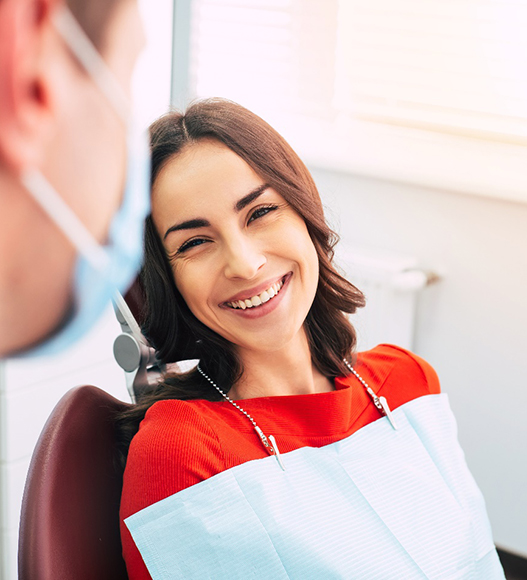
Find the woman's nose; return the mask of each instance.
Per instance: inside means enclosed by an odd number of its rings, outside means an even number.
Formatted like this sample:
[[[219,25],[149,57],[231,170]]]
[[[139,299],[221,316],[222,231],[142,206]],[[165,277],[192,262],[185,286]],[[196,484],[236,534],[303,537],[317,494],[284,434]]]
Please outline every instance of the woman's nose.
[[[254,277],[262,266],[266,263],[266,259],[263,253],[253,241],[243,236],[238,236],[235,240],[231,240],[226,246],[226,252],[224,273],[227,278],[237,278],[250,279]]]

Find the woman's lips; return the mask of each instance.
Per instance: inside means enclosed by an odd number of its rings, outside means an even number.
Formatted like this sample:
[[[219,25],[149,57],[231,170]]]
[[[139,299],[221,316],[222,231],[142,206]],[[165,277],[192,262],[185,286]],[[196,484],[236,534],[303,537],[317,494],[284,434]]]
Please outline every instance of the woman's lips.
[[[245,308],[241,305],[242,299],[227,302],[220,305],[234,314],[248,318],[255,318],[266,315],[277,307],[281,301],[285,290],[292,276],[292,272],[290,272],[277,281],[268,286],[258,294],[256,294],[250,298],[243,299],[243,304]],[[271,288],[271,293],[268,292]],[[248,303],[252,304],[249,307]]]
[[[279,293],[283,286],[285,276],[278,281],[265,288],[263,291],[248,298],[230,301],[225,303],[227,306],[234,309],[244,309],[258,307],[272,299]]]

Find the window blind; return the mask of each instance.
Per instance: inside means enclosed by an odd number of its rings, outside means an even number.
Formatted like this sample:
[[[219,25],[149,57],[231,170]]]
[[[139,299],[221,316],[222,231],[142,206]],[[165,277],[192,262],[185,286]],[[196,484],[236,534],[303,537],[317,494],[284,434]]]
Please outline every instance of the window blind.
[[[423,168],[419,180],[435,185],[481,190],[514,189],[512,196],[527,199],[527,178],[523,182],[519,172],[525,161],[527,140],[527,0],[192,0],[189,89],[191,97],[222,96],[243,104],[268,120],[312,161],[340,158],[339,166],[380,173],[381,177],[404,177],[406,162],[409,176],[412,164],[400,153],[397,168],[389,159],[388,143],[392,149],[402,142],[410,158],[417,147]],[[491,175],[482,170],[479,178],[460,175],[464,171],[474,174],[475,159],[496,158],[487,146],[492,143],[498,144],[510,182],[502,183],[499,173]],[[451,163],[451,183],[426,177],[439,157],[445,156],[442,170]],[[458,164],[446,156],[460,146]]]
[[[331,115],[331,107],[334,91],[336,68],[335,61],[337,22],[337,0],[310,0],[306,3],[288,0],[195,0],[192,5],[190,87],[191,97],[222,96],[234,100],[262,114],[276,113],[286,115],[291,112],[326,117]]]
[[[514,142],[527,142],[527,3],[502,0],[350,0],[340,2],[340,38],[342,89],[340,100],[342,110],[363,119]]]

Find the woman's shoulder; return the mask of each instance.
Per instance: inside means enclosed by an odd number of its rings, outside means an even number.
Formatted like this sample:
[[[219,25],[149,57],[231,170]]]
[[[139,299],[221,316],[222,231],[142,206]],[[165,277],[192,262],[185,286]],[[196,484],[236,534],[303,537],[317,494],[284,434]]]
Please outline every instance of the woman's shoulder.
[[[147,411],[144,419],[141,425],[158,427],[166,423],[176,426],[180,426],[184,424],[186,429],[195,425],[201,428],[206,424],[206,418],[203,411],[211,402],[199,399],[185,400],[169,398],[156,401]]]
[[[360,361],[372,365],[381,365],[391,368],[391,372],[406,379],[411,378],[426,387],[430,394],[436,394],[440,392],[440,386],[437,374],[433,367],[423,358],[408,350],[398,346],[390,344],[381,344],[370,350],[362,352],[358,355]]]
[[[389,344],[381,344],[370,350],[358,353],[355,368],[359,374],[363,373],[367,375],[370,385],[377,393],[387,397],[394,408],[409,401],[421,396],[440,393],[440,384],[437,374],[431,365],[421,357],[404,348]]]
[[[203,401],[187,401],[175,399],[159,400],[148,409],[130,446],[130,453],[147,452],[152,455],[186,451],[191,453],[198,449],[203,449],[203,439],[207,440],[207,449],[218,447],[219,443],[215,430],[207,419],[207,414],[203,412]]]
[[[155,402],[147,411],[137,433],[131,441],[124,476],[124,496],[132,495],[142,504],[148,505],[210,477],[224,469],[224,457],[218,436],[194,401],[184,401],[172,399]],[[135,502],[131,502],[135,511],[142,508]]]

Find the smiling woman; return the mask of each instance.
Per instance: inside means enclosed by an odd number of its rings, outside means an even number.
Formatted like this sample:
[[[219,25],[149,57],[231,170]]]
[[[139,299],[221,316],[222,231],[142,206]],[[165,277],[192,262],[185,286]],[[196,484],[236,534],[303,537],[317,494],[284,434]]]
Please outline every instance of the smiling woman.
[[[349,355],[356,342],[354,330],[343,313],[351,313],[364,304],[363,294],[340,275],[331,264],[332,250],[337,238],[325,222],[320,197],[308,170],[282,137],[261,119],[242,107],[216,98],[196,104],[183,115],[171,112],[152,125],[152,190],[153,210],[146,226],[146,256],[143,276],[147,300],[147,317],[145,331],[164,362],[200,357],[203,366],[222,384],[232,386],[241,378],[241,359],[231,332],[241,332],[242,315],[225,304],[240,299],[249,300],[273,285],[291,280],[290,303],[284,301],[284,308],[298,313],[297,329],[303,325],[316,368],[323,376],[336,376],[347,371],[342,359]],[[215,393],[201,380],[194,380],[184,391],[183,397],[215,398]],[[256,311],[241,310],[246,317],[259,317],[259,327],[275,327],[274,336],[268,335],[279,351],[278,318],[260,317]],[[224,332],[218,332],[223,320],[229,322]],[[169,379],[179,384],[180,376]],[[333,347],[326,348],[328,337]],[[254,323],[248,332],[255,333]]]
[[[292,356],[306,339],[303,326],[314,299],[318,283],[318,263],[317,254],[304,221],[276,190],[268,186],[250,166],[229,148],[213,140],[207,139],[189,146],[165,165],[158,175],[153,190],[154,209],[152,215],[156,230],[162,238],[177,290],[192,313],[202,324],[230,343],[244,366],[260,354],[289,348]]]
[[[403,578],[407,580],[425,578],[504,578],[492,542],[483,500],[467,468],[456,440],[455,423],[433,370],[424,360],[395,346],[381,345],[365,353],[355,353],[355,331],[345,316],[364,304],[363,294],[337,272],[332,262],[336,237],[325,222],[319,195],[309,172],[287,143],[260,118],[232,102],[215,99],[193,104],[185,114],[170,113],[152,125],[152,214],[147,220],[143,282],[147,300],[145,332],[163,363],[198,357],[200,365],[185,374],[167,373],[156,390],[120,417],[119,424],[126,464],[121,507],[123,548],[130,579],[165,578]],[[383,559],[370,557],[381,550]]]

